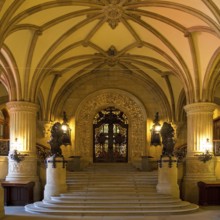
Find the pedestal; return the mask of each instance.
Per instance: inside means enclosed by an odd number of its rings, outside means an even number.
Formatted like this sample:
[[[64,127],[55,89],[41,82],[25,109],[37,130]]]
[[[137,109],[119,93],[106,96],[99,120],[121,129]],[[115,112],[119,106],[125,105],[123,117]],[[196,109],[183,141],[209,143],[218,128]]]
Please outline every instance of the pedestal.
[[[177,166],[177,162],[176,158],[172,157],[173,158],[166,157],[162,157],[158,162],[158,183],[156,187],[158,193],[170,195],[176,198],[179,198],[179,188],[178,183]]]
[[[151,171],[152,170],[152,166],[151,163],[150,158],[153,158],[149,156],[142,156],[142,171]]]
[[[67,191],[66,176],[66,162],[63,157],[58,157],[52,158],[54,157],[49,157],[47,160],[46,180],[46,183],[44,191],[44,200],[50,200],[51,198],[51,196],[56,196]]]
[[[69,157],[69,158],[67,162],[67,170],[70,171],[80,171],[80,158],[82,157],[78,156],[73,156]]]
[[[0,219],[2,219],[3,218],[5,214],[4,209],[4,191],[2,187],[1,186],[0,184]]]

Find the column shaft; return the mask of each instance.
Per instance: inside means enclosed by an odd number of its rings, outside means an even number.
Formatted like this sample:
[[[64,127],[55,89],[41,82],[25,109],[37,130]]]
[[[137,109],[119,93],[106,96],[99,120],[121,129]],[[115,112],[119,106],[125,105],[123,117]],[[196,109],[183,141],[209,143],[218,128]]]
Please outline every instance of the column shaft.
[[[34,193],[34,200],[39,200],[39,192],[40,188],[39,183],[39,179],[37,175],[37,168],[36,145],[36,115],[38,108],[37,104],[27,102],[19,101],[14,102],[10,102],[6,104],[9,112],[10,120],[10,148],[8,164],[8,174],[6,177],[6,181],[12,181],[16,182],[23,181],[31,181],[35,182]],[[14,150],[18,150],[19,153],[23,154],[27,154],[24,160],[18,163],[17,161],[13,160],[10,156]]]
[[[214,166],[214,158],[204,163],[198,159],[197,155],[205,151],[204,147],[209,147],[204,145],[207,138],[212,146],[213,138],[213,113],[216,107],[215,103],[194,103],[184,107],[187,113],[187,147],[186,166],[186,170],[183,183],[184,199],[194,203],[198,203],[198,188],[197,183],[200,181],[211,181],[216,180]],[[214,150],[210,147],[209,151],[211,152]]]
[[[36,150],[36,114],[38,107],[36,104],[27,102],[10,102],[6,104],[10,115],[10,149],[13,150],[17,147],[17,149],[18,150],[22,152],[27,152],[31,154],[35,154]],[[16,145],[15,141],[17,138],[17,146]]]

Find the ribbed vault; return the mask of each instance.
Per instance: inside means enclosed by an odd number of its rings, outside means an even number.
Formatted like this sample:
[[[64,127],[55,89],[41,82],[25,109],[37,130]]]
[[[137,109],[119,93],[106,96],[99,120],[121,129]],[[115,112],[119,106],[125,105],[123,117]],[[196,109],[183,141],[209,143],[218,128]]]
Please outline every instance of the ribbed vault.
[[[49,120],[56,110],[59,103],[65,104],[76,90],[78,82],[87,81],[92,76],[104,74],[118,74],[119,78],[131,76],[143,81],[146,87],[146,92],[151,90],[151,96],[160,96],[157,102],[165,102],[170,112],[168,118],[175,120],[181,113],[180,107],[183,99],[187,103],[203,101],[213,101],[220,100],[218,96],[219,92],[220,50],[220,4],[219,0],[136,0],[39,0],[35,1],[23,0],[1,0],[0,8],[0,80],[8,91],[9,100],[28,101],[40,103],[42,119]],[[146,104],[148,100],[141,100]]]

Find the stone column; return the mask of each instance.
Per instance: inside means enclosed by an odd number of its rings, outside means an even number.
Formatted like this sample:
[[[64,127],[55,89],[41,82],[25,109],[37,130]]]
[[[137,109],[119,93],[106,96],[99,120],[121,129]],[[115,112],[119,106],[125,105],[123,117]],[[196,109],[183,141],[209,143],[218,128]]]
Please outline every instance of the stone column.
[[[44,193],[44,200],[50,200],[51,196],[56,196],[67,191],[66,176],[66,162],[63,157],[52,157],[54,156],[47,158],[46,182]]]
[[[10,150],[9,155],[8,174],[6,177],[6,181],[12,181],[16,182],[21,181],[31,181],[35,182],[34,191],[34,199],[35,201],[40,199],[40,190],[39,179],[37,173],[37,168],[36,145],[36,114],[38,109],[38,105],[29,102],[19,101],[14,102],[10,102],[6,104],[9,112],[10,118]],[[26,154],[23,161],[19,162],[19,163],[15,161],[9,156],[15,151],[13,150],[17,150],[21,154]]]
[[[187,105],[184,108],[187,114],[187,145],[186,168],[186,172],[184,177],[183,188],[184,199],[194,203],[198,203],[198,190],[197,181],[211,181],[216,180],[214,166],[214,159],[210,160],[206,162],[199,161],[197,155],[205,152],[205,148],[204,144],[207,138],[212,145],[213,141],[213,113],[216,107],[215,103],[210,103],[195,103]],[[213,148],[209,148],[209,152],[213,152]]]
[[[159,159],[158,176],[158,183],[156,187],[158,193],[169,195],[170,195],[176,198],[179,198],[180,192],[179,194],[178,178],[178,174],[177,159],[173,157],[174,158],[165,157],[161,157],[160,161]]]

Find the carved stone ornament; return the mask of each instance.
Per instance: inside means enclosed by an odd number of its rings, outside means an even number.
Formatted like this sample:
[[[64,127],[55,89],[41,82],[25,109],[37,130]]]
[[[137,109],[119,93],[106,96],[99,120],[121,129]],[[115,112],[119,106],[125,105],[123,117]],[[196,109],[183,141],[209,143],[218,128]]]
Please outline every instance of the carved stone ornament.
[[[123,94],[119,94],[115,92],[111,91],[105,92],[94,97],[84,101],[80,106],[78,110],[76,117],[76,153],[81,156],[83,160],[91,162],[93,157],[93,140],[92,125],[94,117],[100,110],[105,108],[109,106],[113,106],[123,111],[127,115],[128,119],[129,126],[128,145],[128,160],[139,160],[144,153],[145,149],[145,127],[146,123],[142,109],[137,102],[130,97]]]
[[[105,16],[107,21],[112,29],[115,29],[118,24],[119,23],[121,18],[123,14],[123,10],[122,6],[121,6],[117,3],[120,1],[116,1],[112,2],[112,4],[107,5],[104,9]]]
[[[14,175],[17,176],[23,176],[28,175],[32,176],[36,175],[36,169],[37,171],[36,165],[37,167],[36,160],[29,157],[21,163],[17,163],[16,161],[11,160],[9,164],[9,171],[8,175],[14,177]]]

